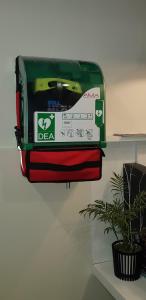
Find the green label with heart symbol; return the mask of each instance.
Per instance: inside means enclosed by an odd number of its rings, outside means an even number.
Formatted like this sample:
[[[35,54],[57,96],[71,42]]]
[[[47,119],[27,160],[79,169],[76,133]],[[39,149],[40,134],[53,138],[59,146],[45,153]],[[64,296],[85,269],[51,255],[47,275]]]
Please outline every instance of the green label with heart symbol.
[[[103,101],[101,100],[96,100],[95,103],[95,123],[97,127],[101,127],[103,125],[104,121],[104,116]]]
[[[55,139],[55,115],[54,113],[40,112],[36,112],[35,115],[35,142],[43,142],[54,141]]]

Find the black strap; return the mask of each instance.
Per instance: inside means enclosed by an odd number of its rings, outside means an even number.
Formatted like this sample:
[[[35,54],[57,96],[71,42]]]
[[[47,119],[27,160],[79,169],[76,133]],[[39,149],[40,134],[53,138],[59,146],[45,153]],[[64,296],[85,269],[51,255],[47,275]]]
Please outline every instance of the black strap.
[[[21,133],[21,129],[16,126],[14,127],[15,131],[15,135],[17,143],[17,147],[20,146],[21,146],[21,140],[22,134]]]
[[[99,161],[89,161],[91,162],[86,162],[79,164],[70,166],[64,165],[55,164],[45,163],[30,163],[30,169],[35,170],[46,170],[63,171],[75,171],[87,168],[90,168],[101,167],[101,162]]]
[[[18,62],[19,56],[17,56],[15,62],[15,67],[16,81],[16,91],[20,91],[19,77],[19,63]]]
[[[19,61],[18,63],[19,59],[19,56],[17,56],[15,62],[15,66],[16,82],[16,92],[19,92],[21,96],[21,86],[19,82]],[[16,125],[14,128],[15,128],[15,134],[17,142],[17,146],[20,146],[21,148],[21,139],[23,135],[22,132],[23,132],[22,130],[22,126],[20,121],[20,127],[19,129]],[[21,104],[20,106],[20,116],[21,114]]]

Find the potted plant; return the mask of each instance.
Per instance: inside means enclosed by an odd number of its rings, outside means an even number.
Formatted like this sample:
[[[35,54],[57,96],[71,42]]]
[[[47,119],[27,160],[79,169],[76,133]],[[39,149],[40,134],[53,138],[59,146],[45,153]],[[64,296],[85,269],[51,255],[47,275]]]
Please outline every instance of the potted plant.
[[[139,278],[141,270],[142,247],[135,239],[135,235],[140,235],[140,231],[133,231],[132,223],[139,215],[139,213],[142,213],[146,207],[146,192],[142,191],[137,194],[132,204],[130,200],[131,188],[129,181],[125,184],[122,176],[114,172],[112,177],[110,179],[111,189],[113,197],[113,201],[111,203],[100,200],[95,200],[94,204],[88,204],[87,207],[79,212],[82,215],[87,216],[90,218],[97,219],[105,223],[105,228],[103,232],[108,234],[111,230],[114,233],[116,240],[112,245],[113,254],[114,272],[117,277],[124,280],[135,280]],[[129,195],[129,201],[127,202],[124,196],[126,191]]]
[[[143,247],[143,251],[142,264],[142,274],[145,278],[146,276],[146,227],[143,227],[140,235],[140,241]]]

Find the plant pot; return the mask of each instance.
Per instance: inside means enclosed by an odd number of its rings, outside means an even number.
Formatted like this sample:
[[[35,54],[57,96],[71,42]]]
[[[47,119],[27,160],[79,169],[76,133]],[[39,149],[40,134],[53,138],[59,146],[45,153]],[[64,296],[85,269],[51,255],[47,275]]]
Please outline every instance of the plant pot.
[[[143,248],[142,263],[142,274],[145,278],[146,276],[146,233],[144,233],[141,238],[141,244]]]
[[[140,276],[141,272],[142,260],[142,256],[143,250],[141,246],[137,243],[134,244],[139,245],[139,249],[135,252],[126,252],[119,250],[117,246],[121,244],[124,241],[120,240],[115,242],[112,245],[113,256],[114,272],[115,276],[122,280],[131,281],[137,280]]]

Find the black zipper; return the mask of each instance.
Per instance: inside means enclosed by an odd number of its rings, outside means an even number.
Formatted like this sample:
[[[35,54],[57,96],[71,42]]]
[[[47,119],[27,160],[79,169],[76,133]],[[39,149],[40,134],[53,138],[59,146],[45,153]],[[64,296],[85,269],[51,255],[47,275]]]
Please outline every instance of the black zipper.
[[[33,150],[38,151],[42,151],[46,150],[44,151],[58,150],[62,150],[62,151],[66,149],[68,150],[81,149],[98,149],[98,146],[95,144],[91,144],[93,145],[61,145],[61,146],[59,145],[55,146],[57,145],[53,146],[55,145],[46,146],[42,147],[44,146],[39,147],[37,146],[33,146]]]
[[[34,149],[30,151],[34,152],[32,151],[39,152],[59,152],[74,151],[78,151],[82,150],[80,151],[89,150],[100,150],[102,154],[102,156],[105,156],[104,151],[100,148],[99,148],[96,146],[92,147],[94,146],[90,147],[85,147],[79,146],[81,147],[74,147],[70,148],[72,147],[66,148],[68,147],[61,148],[63,147],[59,148],[42,148],[36,149],[38,148],[32,148]]]
[[[90,162],[86,162],[74,165],[69,166],[65,165],[56,164],[46,163],[30,163],[30,165],[29,166],[31,170],[45,170],[60,171],[76,171],[81,170],[87,168],[97,168],[101,167],[101,162],[99,161],[88,161]]]

